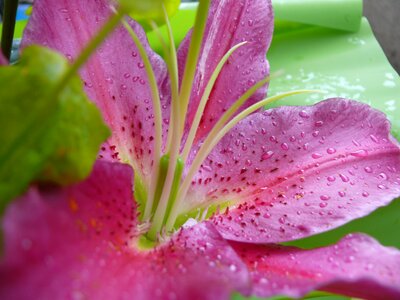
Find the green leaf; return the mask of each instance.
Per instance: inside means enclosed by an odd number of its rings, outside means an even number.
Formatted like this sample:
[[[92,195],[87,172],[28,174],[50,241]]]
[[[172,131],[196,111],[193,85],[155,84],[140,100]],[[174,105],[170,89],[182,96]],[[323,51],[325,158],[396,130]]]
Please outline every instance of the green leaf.
[[[0,150],[0,214],[9,201],[23,192],[32,181],[42,181],[65,185],[82,180],[89,174],[96,158],[99,146],[109,136],[109,129],[104,125],[99,111],[87,98],[84,92],[79,78],[75,77],[63,87],[58,86],[69,66],[66,60],[60,55],[46,48],[32,46],[24,50],[19,64],[15,66],[0,67],[0,134],[1,145]]]

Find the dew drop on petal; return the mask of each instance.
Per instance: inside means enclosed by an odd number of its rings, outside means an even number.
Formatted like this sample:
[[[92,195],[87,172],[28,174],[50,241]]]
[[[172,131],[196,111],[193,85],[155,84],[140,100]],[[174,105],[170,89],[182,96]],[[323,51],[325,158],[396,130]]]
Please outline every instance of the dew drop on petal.
[[[364,197],[368,197],[369,195],[369,193],[365,191],[362,193],[363,198]]]
[[[364,169],[366,173],[372,173],[373,171],[371,167],[365,167]]]
[[[355,157],[364,157],[368,156],[368,154],[367,150],[361,149],[362,150],[358,150],[350,153],[350,155],[354,156]]]
[[[299,112],[299,116],[303,118],[309,118],[310,117],[308,113],[304,110],[303,110]]]
[[[334,148],[328,148],[327,151],[328,154],[334,154],[336,151],[336,149]]]
[[[334,176],[328,176],[327,179],[329,182],[334,182],[336,179],[336,177]]]
[[[382,174],[381,172],[378,176],[379,178],[384,180],[388,180],[388,175],[387,174],[382,172]]]
[[[322,157],[323,155],[319,153],[313,153],[312,156],[312,158],[317,159]]]
[[[349,176],[348,178],[347,176],[343,174],[339,174],[340,177],[343,182],[349,182],[350,178],[349,180]]]
[[[384,184],[379,184],[377,187],[382,190],[388,189],[387,186],[383,185]]]
[[[289,148],[288,144],[286,143],[282,143],[281,145],[281,149],[284,150],[288,150]]]
[[[379,141],[377,137],[375,135],[371,134],[370,137],[373,142],[378,143],[379,143]]]
[[[315,126],[318,127],[320,127],[324,124],[323,121],[317,121],[316,123],[315,121]]]
[[[271,214],[267,212],[263,215],[264,218],[269,219],[271,216]]]
[[[320,199],[324,201],[328,201],[330,198],[330,196],[326,195],[322,195],[321,194]]]

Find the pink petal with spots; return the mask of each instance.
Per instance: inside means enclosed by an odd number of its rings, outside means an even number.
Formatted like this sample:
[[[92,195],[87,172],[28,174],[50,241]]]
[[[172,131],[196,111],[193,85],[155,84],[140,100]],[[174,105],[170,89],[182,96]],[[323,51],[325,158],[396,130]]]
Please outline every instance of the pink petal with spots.
[[[290,247],[269,245],[265,246],[257,246],[245,244],[233,244],[236,250],[249,267],[253,281],[253,294],[262,297],[268,297],[276,295],[286,295],[291,297],[300,298],[309,292],[316,289],[366,299],[400,299],[400,254],[399,250],[382,246],[375,240],[365,235],[359,234],[345,236],[337,245],[311,250],[306,250]]]
[[[0,66],[4,65],[8,65],[8,61],[7,60],[3,54],[1,50],[0,52]]]
[[[282,107],[255,114],[244,120],[228,133],[210,155],[195,178],[188,197],[186,205],[192,208],[200,204],[231,200],[240,202],[226,213],[215,217],[214,221],[222,235],[228,239],[260,243],[285,241],[300,238],[328,230],[368,214],[377,208],[386,205],[400,195],[400,149],[390,134],[390,125],[384,114],[358,102],[341,99],[331,99],[313,106],[305,107]]]
[[[218,63],[230,48],[244,41],[249,42],[234,53],[222,70],[211,94],[197,133],[197,141],[208,133],[219,118],[232,104],[236,100],[255,83],[269,75],[269,64],[265,57],[271,41],[273,30],[273,16],[271,0],[257,1],[247,1],[226,0],[224,1],[211,1],[210,10],[195,78],[186,121],[186,130],[188,130],[196,112],[201,97],[210,77]],[[180,75],[182,78],[191,36],[190,32],[180,46],[178,53]],[[264,88],[259,89],[244,107],[254,103],[265,97],[267,88],[267,84]]]
[[[129,162],[144,176],[149,176],[151,161],[151,152],[153,151],[154,121],[150,90],[144,66],[137,49],[127,31],[121,25],[106,41],[91,58],[81,71],[81,77],[84,82],[86,91],[90,99],[95,102],[102,112],[106,122],[112,129],[112,136],[101,150],[100,157],[107,160]],[[23,38],[23,46],[35,43],[47,46],[62,52],[69,60],[73,60],[106,20],[112,13],[109,1],[103,0],[96,1],[76,0],[36,0],[33,12]],[[167,73],[165,65],[161,58],[150,49],[144,31],[136,22],[132,21],[130,23],[145,47],[152,63],[159,86],[168,95]],[[170,100],[166,97],[162,101],[164,105]],[[168,116],[169,111],[163,111]]]
[[[210,223],[204,223],[183,229],[164,244],[151,251],[140,251],[134,246],[138,233],[136,216],[137,212],[132,197],[132,170],[127,166],[98,161],[90,178],[78,185],[64,190],[52,189],[40,190],[33,188],[23,197],[12,204],[6,213],[3,222],[5,253],[0,264],[0,299],[30,299],[34,294],[37,299],[225,299],[235,290],[245,293],[249,293],[250,281],[249,274],[246,267],[231,247],[219,234]]]

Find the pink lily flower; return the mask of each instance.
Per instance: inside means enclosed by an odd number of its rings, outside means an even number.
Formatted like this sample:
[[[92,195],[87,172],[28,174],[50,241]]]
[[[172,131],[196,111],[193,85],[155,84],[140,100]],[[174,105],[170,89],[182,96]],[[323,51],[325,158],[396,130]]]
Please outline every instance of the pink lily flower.
[[[81,72],[88,96],[98,105],[113,134],[103,147],[90,177],[82,183],[66,188],[33,187],[9,207],[3,219],[4,253],[0,265],[0,298],[5,299],[199,299],[228,299],[233,292],[264,297],[282,294],[298,298],[315,289],[371,299],[396,299],[400,297],[400,252],[361,234],[348,235],[336,245],[311,250],[305,250],[276,244],[325,231],[366,215],[400,195],[400,147],[390,134],[390,124],[383,114],[364,104],[344,99],[330,99],[313,106],[301,107],[282,107],[265,111],[256,111],[244,118],[246,108],[263,99],[266,89],[264,78],[270,73],[265,57],[273,32],[273,15],[270,0],[218,1],[211,2],[194,79],[188,88],[185,68],[190,68],[185,62],[190,53],[191,32],[177,52],[179,84],[170,76],[162,59],[151,50],[139,25],[131,20],[129,24],[147,52],[159,95],[162,131],[157,130],[157,108],[151,99],[156,98],[145,59],[125,28],[120,26],[94,54]],[[71,61],[113,12],[106,0],[36,0],[32,16],[25,33],[24,44],[38,43],[60,51]],[[173,128],[176,101],[186,90],[190,92],[187,115],[180,137],[178,121]],[[218,121],[242,95],[254,86],[259,87],[220,129]],[[209,91],[208,84],[220,62],[231,49],[236,50],[230,55]],[[158,155],[170,154],[163,186],[158,187],[163,162]],[[204,93],[209,95],[201,120],[196,118]],[[149,249],[142,249],[144,236],[157,243]],[[172,155],[177,146],[181,161]],[[215,133],[215,138],[210,143],[206,138]],[[190,127],[197,123],[194,137]],[[176,99],[176,85],[180,94]]]

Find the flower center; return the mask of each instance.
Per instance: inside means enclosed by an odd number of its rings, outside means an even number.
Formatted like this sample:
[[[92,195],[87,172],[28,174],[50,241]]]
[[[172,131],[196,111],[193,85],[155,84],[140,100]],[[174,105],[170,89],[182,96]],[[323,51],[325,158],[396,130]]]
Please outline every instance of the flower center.
[[[222,58],[213,72],[204,90],[185,142],[182,145],[182,138],[184,130],[188,105],[191,93],[204,32],[208,14],[209,0],[199,2],[196,18],[181,84],[179,89],[177,55],[171,28],[167,14],[164,8],[164,16],[168,31],[168,44],[162,39],[171,85],[171,112],[166,147],[162,153],[162,120],[159,91],[151,64],[144,48],[136,34],[126,21],[122,21],[128,33],[129,32],[139,51],[148,76],[151,91],[155,122],[155,139],[153,155],[153,167],[151,177],[150,186],[146,189],[140,178],[135,177],[135,196],[144,207],[142,207],[141,216],[142,222],[150,224],[146,237],[155,242],[162,233],[168,234],[174,231],[179,216],[189,212],[182,209],[182,205],[190,186],[192,179],[200,168],[202,163],[211,151],[227,132],[243,119],[260,108],[271,102],[291,95],[310,91],[294,91],[267,98],[251,106],[233,117],[239,109],[255,92],[269,81],[269,76],[256,83],[239,98],[233,104],[220,118],[208,134],[191,163],[187,165],[187,159],[191,151],[196,134],[208,100],[215,83],[223,67],[231,55],[239,48],[247,44],[247,42],[240,43],[231,48]],[[155,24],[151,23],[155,31],[162,40],[160,32]],[[183,170],[187,171],[183,178]],[[195,206],[191,210],[196,210]]]

